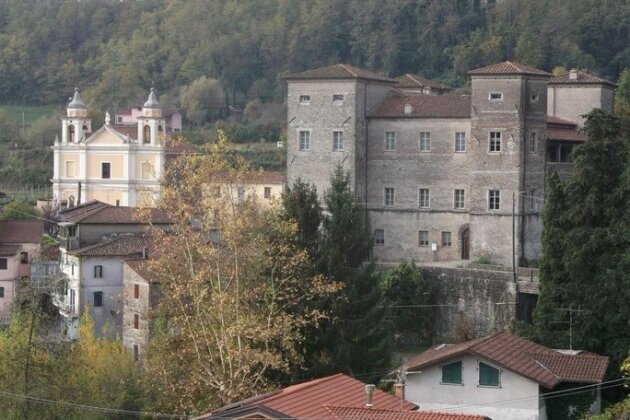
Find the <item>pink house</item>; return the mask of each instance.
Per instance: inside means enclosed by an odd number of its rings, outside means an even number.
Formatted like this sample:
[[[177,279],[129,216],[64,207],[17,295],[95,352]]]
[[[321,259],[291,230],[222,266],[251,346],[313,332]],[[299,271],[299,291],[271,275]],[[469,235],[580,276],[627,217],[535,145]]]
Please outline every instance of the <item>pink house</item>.
[[[6,324],[10,320],[11,308],[16,290],[16,280],[22,277],[28,277],[30,273],[30,265],[34,258],[38,255],[43,234],[43,222],[32,220],[9,220],[0,222],[0,324]]]
[[[142,118],[142,105],[138,105],[127,109],[122,110],[115,115],[115,126],[131,126],[136,127],[138,120]],[[164,109],[162,115],[166,122],[166,132],[170,134],[180,132],[182,128],[182,115],[178,111],[171,109]]]

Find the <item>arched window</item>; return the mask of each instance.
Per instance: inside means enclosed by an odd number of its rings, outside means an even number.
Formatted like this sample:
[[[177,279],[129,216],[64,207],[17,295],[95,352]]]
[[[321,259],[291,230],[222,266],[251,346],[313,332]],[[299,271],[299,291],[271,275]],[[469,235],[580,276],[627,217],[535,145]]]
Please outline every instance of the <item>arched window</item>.
[[[69,125],[68,130],[68,141],[70,142],[74,142],[75,136],[75,130],[73,125]]]
[[[88,129],[87,125],[83,125],[82,130],[84,131],[88,131]]]
[[[151,129],[149,125],[145,125],[143,131],[143,144],[147,144],[151,142]]]

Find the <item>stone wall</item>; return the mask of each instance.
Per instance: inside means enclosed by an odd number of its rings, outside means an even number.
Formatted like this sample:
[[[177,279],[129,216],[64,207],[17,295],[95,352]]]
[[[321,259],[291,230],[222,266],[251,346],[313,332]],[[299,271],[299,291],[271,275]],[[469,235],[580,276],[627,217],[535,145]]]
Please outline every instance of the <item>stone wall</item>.
[[[464,268],[453,268],[422,266],[420,269],[424,277],[435,282],[436,286],[435,304],[442,305],[434,308],[434,317],[433,334],[436,340],[445,339],[456,339],[460,340],[482,336],[506,329],[515,317],[516,311],[516,288],[513,282],[512,273],[508,271],[494,271]]]

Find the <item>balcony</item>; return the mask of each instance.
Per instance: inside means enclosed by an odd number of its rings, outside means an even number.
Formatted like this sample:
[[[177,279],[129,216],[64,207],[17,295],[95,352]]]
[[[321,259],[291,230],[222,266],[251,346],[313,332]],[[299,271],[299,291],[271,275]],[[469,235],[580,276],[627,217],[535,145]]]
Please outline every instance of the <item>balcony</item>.
[[[74,303],[70,303],[68,298],[66,296],[55,293],[53,293],[52,298],[53,305],[54,305],[58,308],[61,315],[69,317],[78,316],[78,314],[76,311],[76,306]]]

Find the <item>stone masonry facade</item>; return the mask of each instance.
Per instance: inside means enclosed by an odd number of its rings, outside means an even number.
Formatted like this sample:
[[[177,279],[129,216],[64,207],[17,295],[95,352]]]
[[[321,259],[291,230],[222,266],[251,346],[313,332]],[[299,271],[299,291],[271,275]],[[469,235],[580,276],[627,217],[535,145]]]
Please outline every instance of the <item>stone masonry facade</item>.
[[[541,221],[546,175],[557,166],[570,173],[570,151],[585,138],[577,129],[582,123],[581,117],[564,112],[548,113],[548,92],[553,92],[555,110],[566,110],[572,106],[565,101],[576,101],[581,109],[603,108],[612,111],[613,84],[582,72],[558,77],[537,69],[509,62],[504,62],[471,71],[471,95],[461,95],[438,89],[428,90],[411,82],[432,83],[426,79],[404,76],[394,79],[362,69],[342,64],[287,75],[287,180],[289,184],[300,178],[315,185],[320,196],[327,189],[333,168],[339,164],[349,171],[357,198],[367,209],[367,226],[374,239],[374,256],[380,263],[414,259],[419,262],[487,259],[495,263],[511,265],[513,256],[519,262],[537,260],[540,254]]]

